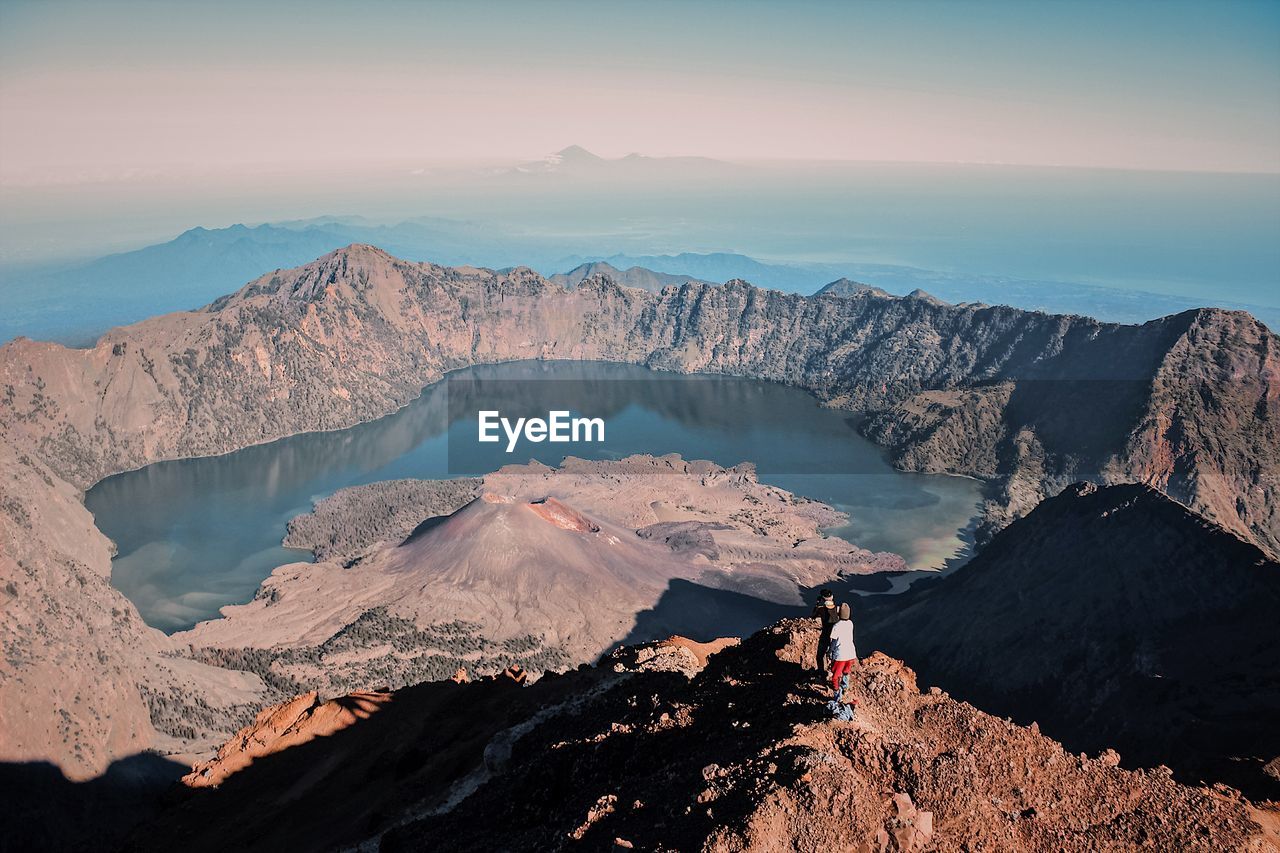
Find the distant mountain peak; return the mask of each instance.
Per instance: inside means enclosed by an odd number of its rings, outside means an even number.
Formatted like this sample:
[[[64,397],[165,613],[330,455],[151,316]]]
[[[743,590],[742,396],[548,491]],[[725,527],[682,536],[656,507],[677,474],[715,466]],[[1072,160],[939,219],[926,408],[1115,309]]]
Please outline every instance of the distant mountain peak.
[[[603,159],[582,147],[577,145],[571,145],[556,152],[551,156],[559,158],[561,162],[598,162]]]
[[[923,301],[937,305],[946,305],[944,301],[934,296],[923,289],[918,288],[909,292],[905,298]]]
[[[548,280],[569,289],[574,289],[587,283],[605,279],[622,286],[657,292],[668,286],[680,286],[690,282],[701,284],[715,284],[708,281],[690,276],[659,272],[636,265],[630,265],[624,269],[602,260],[584,262],[568,272],[550,276]]]
[[[843,277],[829,283],[818,290],[816,295],[825,295],[843,297],[847,297],[863,295],[872,295],[882,297],[891,297],[893,295],[882,289]]]
[[[564,172],[571,173],[580,169],[594,176],[605,174],[628,176],[633,179],[653,175],[664,175],[669,178],[685,174],[699,174],[699,170],[710,168],[720,170],[732,167],[727,163],[709,158],[696,156],[652,156],[634,152],[618,158],[602,157],[580,146],[574,144],[536,160],[517,164],[512,171],[516,173],[537,174]]]
[[[514,171],[522,173],[543,173],[556,172],[563,168],[593,167],[609,162],[578,145],[571,145],[545,156],[539,160],[525,163],[517,166]]]

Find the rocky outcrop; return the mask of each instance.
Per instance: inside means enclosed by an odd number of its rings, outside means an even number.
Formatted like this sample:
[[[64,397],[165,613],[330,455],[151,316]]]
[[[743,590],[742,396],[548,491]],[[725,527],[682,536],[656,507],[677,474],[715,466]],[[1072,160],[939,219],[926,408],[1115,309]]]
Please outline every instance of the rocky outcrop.
[[[391,698],[388,692],[363,692],[350,694],[337,700],[322,701],[313,690],[280,704],[262,709],[251,724],[241,729],[208,760],[197,763],[181,782],[191,788],[216,787],[222,784],[232,775],[247,768],[256,760],[308,742],[319,737],[328,737],[376,713]]]
[[[825,692],[797,662],[816,641],[817,626],[807,620],[784,622],[715,653],[691,675],[661,667],[617,668],[611,660],[519,689],[496,681],[423,685],[390,694],[371,715],[330,735],[270,754],[230,776],[220,788],[191,791],[166,814],[135,832],[133,848],[162,850],[178,842],[194,850],[344,847],[359,845],[384,850],[558,850],[562,849],[711,850],[845,849],[882,851],[975,849],[1088,851],[1142,847],[1196,851],[1273,849],[1280,837],[1261,824],[1272,819],[1230,791],[1181,786],[1162,769],[1136,772],[1119,768],[1109,754],[1076,756],[1034,730],[986,714],[937,691],[919,692],[912,671],[897,660],[874,653],[854,672],[851,689],[859,708],[851,723],[831,719]]]
[[[1128,766],[1171,765],[1186,781],[1225,781],[1256,796],[1280,797],[1280,786],[1262,770],[1280,751],[1280,648],[1276,626],[1280,605],[1280,567],[1254,546],[1144,485],[1104,487],[1081,483],[1050,499],[997,535],[971,562],[945,579],[919,583],[908,593],[862,607],[859,630],[879,646],[918,664],[922,677],[990,711],[1033,722],[1074,749],[1116,748]]]
[[[718,638],[709,642],[699,642],[677,635],[663,640],[636,645],[619,647],[601,660],[601,665],[610,667],[616,672],[636,672],[647,671],[680,672],[691,678],[705,667],[711,655],[738,644],[738,638]]]
[[[200,311],[172,314],[110,331],[87,351],[21,339],[0,346],[0,443],[8,455],[30,459],[49,479],[19,472],[11,488],[0,590],[35,573],[39,583],[63,589],[62,551],[97,547],[98,578],[107,577],[101,537],[86,526],[74,494],[107,474],[164,459],[220,453],[294,433],[350,426],[397,409],[448,370],[474,363],[518,359],[599,359],[642,363],[659,369],[729,373],[781,381],[810,389],[832,404],[869,413],[866,433],[887,445],[902,467],[982,476],[993,481],[985,531],[994,531],[1074,480],[1148,481],[1273,554],[1280,550],[1276,517],[1280,407],[1276,337],[1246,314],[1205,309],[1131,327],[975,304],[952,306],[918,295],[896,299],[869,291],[805,298],[731,281],[722,286],[688,283],[653,294],[589,276],[570,292],[523,267],[506,273],[402,262],[373,247],[355,245],[298,268],[269,274]],[[55,639],[0,662],[0,707],[9,715],[31,703],[58,710],[31,721],[30,748],[4,747],[0,757],[45,755],[95,768],[119,748],[119,731],[145,746],[145,723],[118,728],[89,723],[111,703],[97,690],[61,698],[43,677],[20,684],[21,675],[74,654],[106,693],[136,691],[104,662],[115,646],[95,620],[116,610],[135,636],[141,633],[133,607],[101,581],[87,584],[56,608],[40,597],[22,599],[10,643],[43,632]],[[64,711],[93,736],[75,759],[56,721]],[[140,703],[122,694],[118,705],[136,710]],[[31,512],[53,500],[57,513]],[[53,515],[79,520],[60,529]]]

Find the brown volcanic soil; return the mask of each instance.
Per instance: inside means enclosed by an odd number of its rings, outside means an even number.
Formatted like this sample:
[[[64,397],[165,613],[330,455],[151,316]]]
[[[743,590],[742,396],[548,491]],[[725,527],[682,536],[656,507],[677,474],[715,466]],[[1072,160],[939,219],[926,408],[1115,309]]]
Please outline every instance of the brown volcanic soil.
[[[503,679],[462,685],[430,684],[395,692],[366,717],[332,733],[260,758],[227,778],[220,788],[189,791],[170,811],[135,834],[131,849],[329,849],[365,842],[362,849],[537,850],[578,849],[707,850],[1126,850],[1140,847],[1189,851],[1280,850],[1274,814],[1257,811],[1232,792],[1180,786],[1163,770],[1122,770],[1110,753],[1092,759],[1071,754],[1036,731],[995,718],[937,692],[919,694],[912,671],[879,653],[865,660],[853,678],[859,713],[853,722],[832,721],[813,673],[798,666],[815,648],[817,625],[805,620],[784,622],[713,654],[704,668],[680,642],[624,650],[601,665],[518,689]]]

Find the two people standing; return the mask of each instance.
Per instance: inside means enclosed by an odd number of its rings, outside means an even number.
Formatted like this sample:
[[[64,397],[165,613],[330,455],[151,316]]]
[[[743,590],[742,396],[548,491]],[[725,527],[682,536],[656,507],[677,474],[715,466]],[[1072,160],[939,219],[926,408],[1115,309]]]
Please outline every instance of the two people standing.
[[[848,677],[857,658],[855,643],[855,633],[849,605],[845,603],[836,606],[833,593],[827,589],[822,589],[812,615],[820,620],[821,632],[818,643],[816,664],[819,671],[826,670],[828,657],[830,661],[831,683],[838,701],[848,686]]]

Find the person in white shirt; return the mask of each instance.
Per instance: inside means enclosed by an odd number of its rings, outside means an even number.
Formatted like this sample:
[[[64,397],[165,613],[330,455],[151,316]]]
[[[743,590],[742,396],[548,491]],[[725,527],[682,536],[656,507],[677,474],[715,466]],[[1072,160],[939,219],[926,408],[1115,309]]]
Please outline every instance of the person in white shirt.
[[[847,686],[847,679],[857,658],[854,640],[855,634],[850,607],[846,602],[839,606],[839,621],[832,627],[828,654],[831,660],[832,687],[839,697]]]

